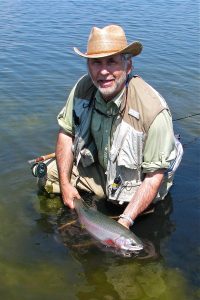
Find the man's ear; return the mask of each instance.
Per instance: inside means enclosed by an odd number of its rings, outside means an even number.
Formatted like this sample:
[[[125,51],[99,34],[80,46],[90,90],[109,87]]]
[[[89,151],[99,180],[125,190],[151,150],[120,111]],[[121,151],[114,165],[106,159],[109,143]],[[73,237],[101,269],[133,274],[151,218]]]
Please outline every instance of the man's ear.
[[[133,65],[131,57],[129,60],[128,58],[127,65],[127,74],[128,76],[131,72],[133,68]]]

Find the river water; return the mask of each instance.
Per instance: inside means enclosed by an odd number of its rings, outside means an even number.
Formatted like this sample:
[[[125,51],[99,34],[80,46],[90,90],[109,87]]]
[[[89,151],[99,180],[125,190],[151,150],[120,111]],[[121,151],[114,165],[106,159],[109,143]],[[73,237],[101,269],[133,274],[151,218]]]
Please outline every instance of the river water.
[[[200,253],[199,238],[199,191],[200,172],[199,157],[200,144],[199,133],[199,116],[185,117],[200,112],[199,101],[199,1],[180,0],[106,1],[34,0],[0,0],[0,135],[1,141],[0,164],[0,293],[3,300],[20,300],[107,299],[143,300],[152,299],[200,299],[199,278],[199,257]],[[99,248],[76,223],[66,227],[61,226],[76,217],[74,213],[63,207],[59,198],[50,199],[37,193],[36,183],[31,174],[28,160],[43,154],[54,152],[58,128],[56,117],[62,107],[71,88],[78,78],[86,72],[85,61],[73,53],[74,45],[85,51],[88,34],[92,26],[102,27],[115,22],[123,26],[127,34],[128,41],[139,40],[144,44],[143,53],[134,60],[135,72],[156,88],[166,99],[173,114],[175,131],[180,134],[184,149],[184,157],[175,179],[175,184],[166,200],[169,210],[166,214],[160,208],[160,213],[144,217],[135,224],[134,230],[141,238],[145,238],[154,245],[155,255],[148,259],[140,259],[121,256],[106,249]]]

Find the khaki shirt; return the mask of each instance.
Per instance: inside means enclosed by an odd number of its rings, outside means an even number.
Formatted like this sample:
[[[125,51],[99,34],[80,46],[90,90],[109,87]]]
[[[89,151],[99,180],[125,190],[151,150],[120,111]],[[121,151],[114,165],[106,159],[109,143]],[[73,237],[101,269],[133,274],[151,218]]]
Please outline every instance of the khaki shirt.
[[[170,166],[170,162],[175,159],[176,153],[172,120],[171,116],[167,110],[163,110],[154,120],[149,129],[144,149],[142,167],[144,173],[152,172],[159,169],[166,169]],[[123,96],[124,91],[123,89],[115,98],[108,102],[105,102],[98,91],[95,96],[95,107],[97,111],[94,109],[92,118],[91,131],[97,147],[99,162],[105,171],[107,168],[108,155],[111,146],[114,128],[113,124],[119,111]],[[73,119],[72,115],[75,86],[72,90],[67,100],[66,104],[57,117],[60,127],[69,134],[74,135]]]

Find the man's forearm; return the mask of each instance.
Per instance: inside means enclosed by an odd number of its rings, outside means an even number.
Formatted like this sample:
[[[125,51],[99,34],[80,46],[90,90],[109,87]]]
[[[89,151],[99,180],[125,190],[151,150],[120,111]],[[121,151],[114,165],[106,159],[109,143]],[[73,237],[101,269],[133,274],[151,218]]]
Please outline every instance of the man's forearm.
[[[57,144],[56,149],[56,155],[57,165],[59,176],[60,187],[64,204],[69,207],[69,208],[74,209],[74,200],[80,198],[80,196],[76,188],[70,183],[73,164],[73,160],[72,145],[73,141],[72,137],[71,137],[67,135],[61,130],[58,136]]]
[[[158,192],[160,186],[163,180],[164,174],[164,170],[160,170],[155,172],[147,174],[144,180],[138,189],[130,202],[124,211],[124,214],[130,216],[133,221],[134,219],[150,205],[156,196]],[[126,220],[120,218],[119,222],[126,226],[128,225],[128,221],[127,223]]]
[[[57,165],[59,176],[60,183],[70,182],[71,175],[73,164],[72,141],[72,137],[69,136],[64,133],[65,132],[60,131],[58,135],[57,143],[56,148],[56,157]]]

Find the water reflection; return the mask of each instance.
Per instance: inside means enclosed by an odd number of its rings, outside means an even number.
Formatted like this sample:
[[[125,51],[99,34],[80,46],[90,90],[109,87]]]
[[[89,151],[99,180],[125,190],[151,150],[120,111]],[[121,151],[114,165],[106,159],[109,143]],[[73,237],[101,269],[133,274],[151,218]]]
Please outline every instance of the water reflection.
[[[173,200],[170,194],[168,194],[164,201],[161,202],[156,204],[155,207],[154,211],[150,214],[144,215],[139,218],[135,228],[135,233],[139,236],[144,240],[149,241],[152,245],[153,243],[155,250],[156,255],[157,253],[157,257],[162,257],[161,246],[163,240],[171,235],[175,230],[175,225],[171,219],[170,218],[171,214],[173,211]]]

